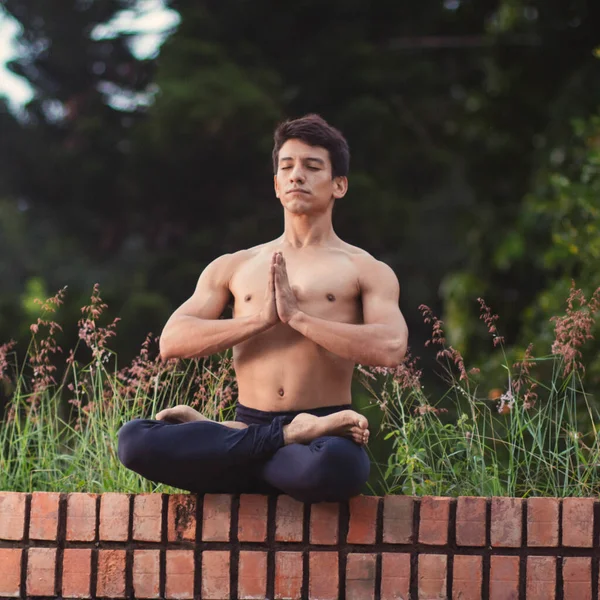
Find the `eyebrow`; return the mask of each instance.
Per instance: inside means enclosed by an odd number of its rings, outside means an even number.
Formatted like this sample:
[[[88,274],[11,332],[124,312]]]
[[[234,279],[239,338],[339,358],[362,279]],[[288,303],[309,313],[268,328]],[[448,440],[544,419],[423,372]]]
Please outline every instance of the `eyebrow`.
[[[307,162],[310,161],[316,162],[324,166],[325,165],[325,161],[319,158],[315,157],[308,157],[304,159],[303,160]],[[293,160],[293,158],[291,157],[284,157],[280,158],[280,162],[282,162],[288,160]]]

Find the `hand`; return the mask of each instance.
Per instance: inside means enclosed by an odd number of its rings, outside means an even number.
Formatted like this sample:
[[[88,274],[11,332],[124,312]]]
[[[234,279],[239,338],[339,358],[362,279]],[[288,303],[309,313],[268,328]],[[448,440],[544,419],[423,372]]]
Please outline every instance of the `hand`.
[[[281,252],[276,252],[274,256],[275,260],[274,280],[275,282],[275,294],[277,311],[279,318],[282,322],[287,324],[299,311],[297,300],[293,291],[289,283],[285,260]]]
[[[260,312],[261,318],[265,324],[269,327],[279,322],[279,318],[276,305],[275,289],[275,285],[274,281],[275,277],[276,259],[276,254],[273,254],[269,268],[269,275],[267,287],[265,292],[264,305]]]

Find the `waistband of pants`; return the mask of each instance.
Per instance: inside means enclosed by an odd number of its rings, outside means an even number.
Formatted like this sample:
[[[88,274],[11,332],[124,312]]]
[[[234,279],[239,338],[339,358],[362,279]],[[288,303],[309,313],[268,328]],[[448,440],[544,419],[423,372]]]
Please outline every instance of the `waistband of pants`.
[[[249,425],[254,424],[266,425],[271,423],[277,417],[283,417],[283,421],[287,423],[291,422],[296,415],[303,413],[307,413],[318,417],[325,416],[344,410],[351,409],[351,404],[347,404],[292,411],[264,411],[244,406],[238,402],[236,406],[236,415],[235,420]]]

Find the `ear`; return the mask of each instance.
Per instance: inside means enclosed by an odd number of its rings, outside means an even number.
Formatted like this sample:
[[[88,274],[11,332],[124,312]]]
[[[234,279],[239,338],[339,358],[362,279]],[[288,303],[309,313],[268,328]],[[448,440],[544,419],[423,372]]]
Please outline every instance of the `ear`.
[[[277,178],[277,175],[274,175],[274,188],[276,197],[279,198],[279,190]]]
[[[334,183],[333,197],[337,199],[342,198],[346,193],[348,189],[348,180],[346,176],[339,176],[334,178],[333,185]]]

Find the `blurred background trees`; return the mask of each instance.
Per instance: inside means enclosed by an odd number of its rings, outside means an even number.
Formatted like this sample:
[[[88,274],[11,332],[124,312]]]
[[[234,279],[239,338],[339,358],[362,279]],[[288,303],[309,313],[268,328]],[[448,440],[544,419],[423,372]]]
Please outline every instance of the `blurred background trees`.
[[[72,0],[58,9],[41,0],[3,0],[0,10],[20,24],[17,54],[8,67],[31,84],[34,98],[19,110],[0,100],[0,340],[24,337],[36,309],[30,299],[70,286],[66,311],[75,328],[78,311],[98,281],[113,316],[120,316],[117,352],[131,358],[149,331],[159,333],[170,312],[190,295],[200,272],[215,256],[277,237],[282,227],[281,208],[272,191],[271,134],[278,121],[316,111],[346,134],[352,150],[350,192],[335,208],[335,227],[341,238],[364,248],[393,267],[402,285],[401,306],[409,325],[414,353],[423,356],[426,331],[416,307],[428,303],[445,320],[449,340],[470,358],[480,361],[492,347],[478,318],[478,295],[502,317],[498,326],[515,352],[535,340],[537,354],[548,353],[552,342],[548,319],[562,310],[572,277],[588,294],[600,284],[599,238],[600,182],[600,5],[594,0],[424,0],[420,3],[303,0],[292,5],[260,1]],[[148,18],[158,9],[171,11],[173,24],[151,34],[152,51],[140,52],[135,18]],[[600,387],[600,364],[597,358],[591,375]]]

